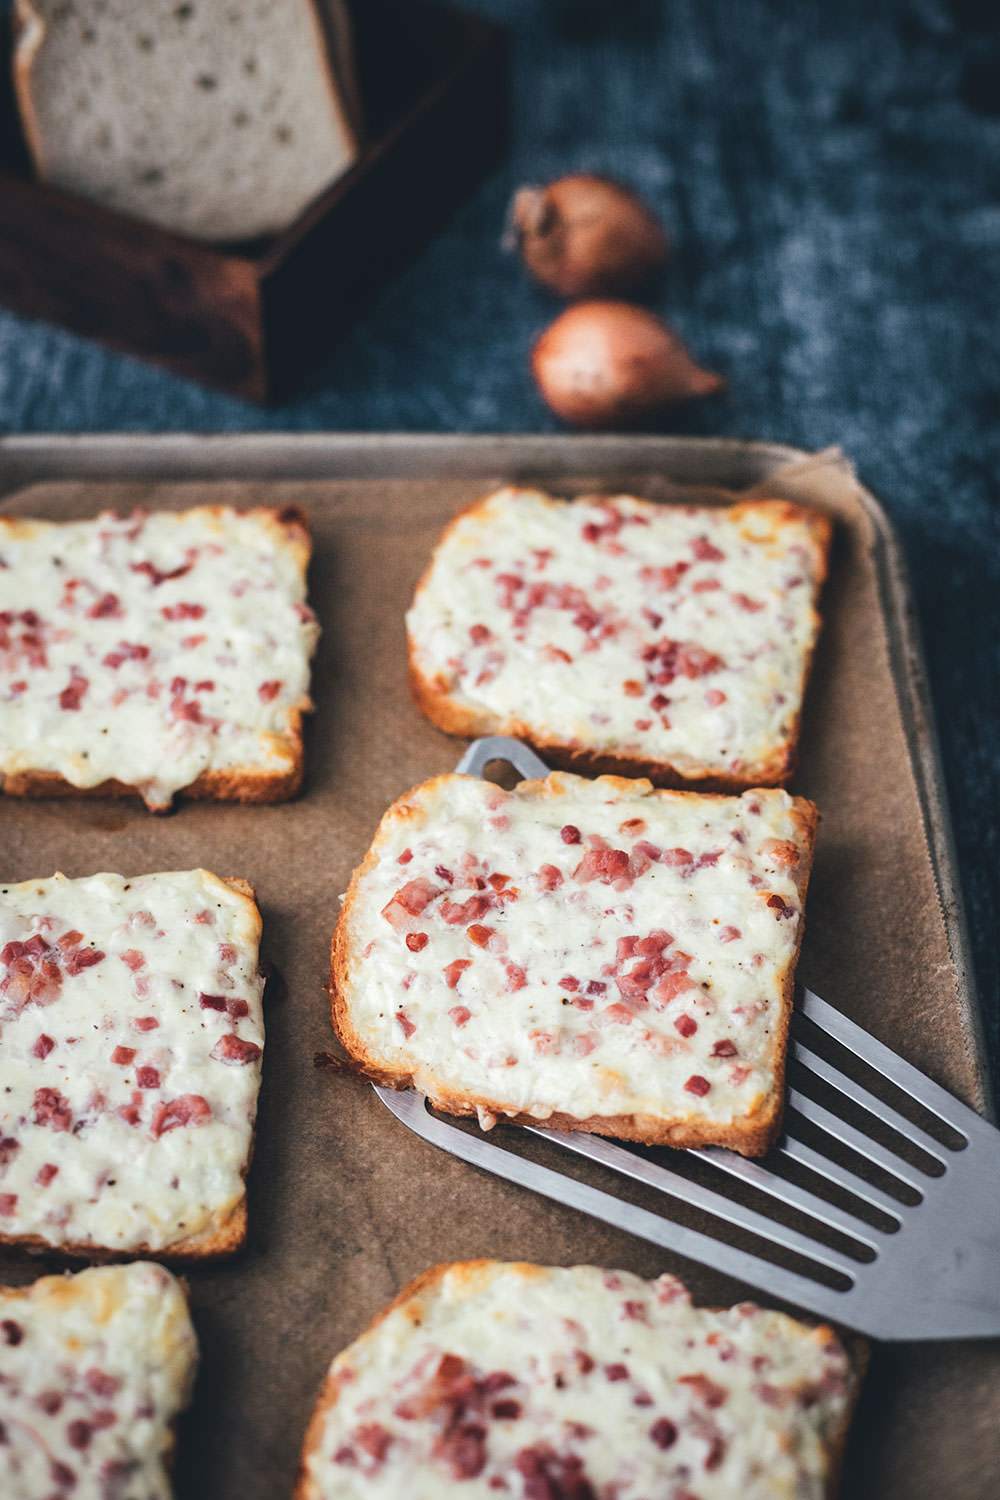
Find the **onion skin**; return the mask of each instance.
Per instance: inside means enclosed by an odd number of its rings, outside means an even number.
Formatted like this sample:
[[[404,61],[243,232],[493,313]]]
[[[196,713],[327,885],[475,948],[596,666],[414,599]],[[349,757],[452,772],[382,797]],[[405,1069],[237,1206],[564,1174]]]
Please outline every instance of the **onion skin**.
[[[510,236],[535,280],[566,299],[618,295],[643,288],[664,265],[670,249],[667,238],[652,212],[630,191],[612,180],[589,174],[571,174],[541,188],[525,186],[514,195],[508,218]]]
[[[702,369],[692,360],[681,340],[655,314],[627,303],[612,301],[585,301],[568,308],[540,336],[531,350],[531,370],[542,397],[555,414],[572,426],[587,428],[618,428],[632,426],[678,402],[716,392],[725,384],[721,376]]]

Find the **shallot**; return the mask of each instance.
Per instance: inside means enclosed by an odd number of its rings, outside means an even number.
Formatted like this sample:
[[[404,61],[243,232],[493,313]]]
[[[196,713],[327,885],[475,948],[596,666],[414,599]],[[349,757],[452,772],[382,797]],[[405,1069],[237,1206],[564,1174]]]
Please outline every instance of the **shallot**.
[[[509,213],[509,240],[517,246],[530,272],[543,285],[564,298],[618,295],[643,287],[666,261],[669,242],[652,212],[630,191],[612,180],[589,174],[571,174],[542,187],[523,187],[515,194]]]
[[[724,384],[722,377],[697,366],[681,341],[655,314],[627,303],[612,301],[588,301],[575,304],[562,313],[537,340],[531,352],[531,370],[543,398],[555,414],[571,425],[590,428],[630,426],[676,402],[717,392]]]

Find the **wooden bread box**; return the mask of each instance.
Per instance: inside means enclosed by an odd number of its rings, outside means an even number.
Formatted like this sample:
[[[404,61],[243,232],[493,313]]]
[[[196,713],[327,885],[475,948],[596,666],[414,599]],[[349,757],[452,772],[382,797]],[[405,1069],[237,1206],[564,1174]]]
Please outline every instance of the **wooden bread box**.
[[[358,66],[367,137],[357,163],[278,236],[247,244],[219,246],[186,238],[35,182],[25,147],[7,68],[0,84],[0,302],[19,313],[53,323],[237,396],[262,404],[280,400],[392,275],[409,260],[499,159],[507,141],[509,111],[507,34],[487,21],[425,0],[367,0],[356,12]]]

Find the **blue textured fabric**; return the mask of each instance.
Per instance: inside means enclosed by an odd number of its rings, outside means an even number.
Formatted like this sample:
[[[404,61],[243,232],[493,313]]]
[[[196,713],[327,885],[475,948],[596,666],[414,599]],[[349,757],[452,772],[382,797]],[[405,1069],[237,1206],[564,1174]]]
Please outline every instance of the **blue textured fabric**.
[[[551,430],[555,426],[525,376],[527,346],[556,309],[498,248],[505,205],[514,186],[582,167],[609,172],[635,184],[672,228],[677,248],[658,303],[704,363],[728,375],[727,394],[675,415],[669,430],[771,438],[810,448],[839,443],[889,508],[908,554],[939,724],[976,966],[995,1065],[1000,1059],[1000,963],[997,958],[1000,711],[997,596],[1000,579],[995,477],[1000,466],[1000,375],[994,310],[1000,269],[1000,32],[995,6],[968,0],[841,0],[836,6],[792,5],[776,0],[465,0],[511,27],[515,44],[515,140],[508,160],[307,380],[295,399],[269,413],[205,391],[61,333],[0,312],[0,428],[7,430]]]

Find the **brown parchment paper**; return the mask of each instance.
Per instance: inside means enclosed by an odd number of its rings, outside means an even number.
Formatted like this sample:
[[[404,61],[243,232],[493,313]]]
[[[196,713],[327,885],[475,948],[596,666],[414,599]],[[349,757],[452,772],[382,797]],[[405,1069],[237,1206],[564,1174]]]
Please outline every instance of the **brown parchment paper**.
[[[177,1500],[279,1500],[291,1490],[302,1433],[328,1362],[410,1278],[433,1262],[481,1256],[626,1267],[649,1277],[667,1269],[683,1276],[699,1300],[718,1304],[751,1294],[745,1287],[458,1162],[406,1132],[364,1084],[313,1068],[313,1053],[332,1045],[326,992],[329,944],[339,900],[388,803],[415,783],[454,766],[463,747],[420,718],[406,692],[403,614],[434,542],[451,513],[489,487],[482,480],[444,479],[147,484],[49,483],[4,498],[3,512],[72,519],[106,508],[178,508],[204,501],[302,505],[311,516],[315,545],[310,594],[324,629],[314,672],[315,715],[307,726],[306,788],[298,801],[274,808],[182,803],[171,817],[151,817],[138,803],[80,799],[27,802],[0,798],[0,879],[205,867],[252,881],[264,916],[263,958],[273,966],[247,1251],[227,1265],[187,1273],[203,1358],[192,1411],[180,1426]],[[815,799],[823,814],[800,973],[807,983],[966,1101],[981,1103],[979,1066],[947,938],[894,686],[879,594],[873,524],[846,463],[822,459],[775,475],[757,492],[782,494],[827,508],[839,521],[795,789]],[[1000,1491],[1000,1344],[875,1346],[848,1453],[842,1495],[862,1500],[993,1500]],[[664,475],[566,475],[560,493],[623,486],[657,499],[676,492]],[[0,1280],[20,1284],[60,1263],[6,1252],[0,1255]],[[914,1299],[934,1298],[934,1286],[913,1286]]]

